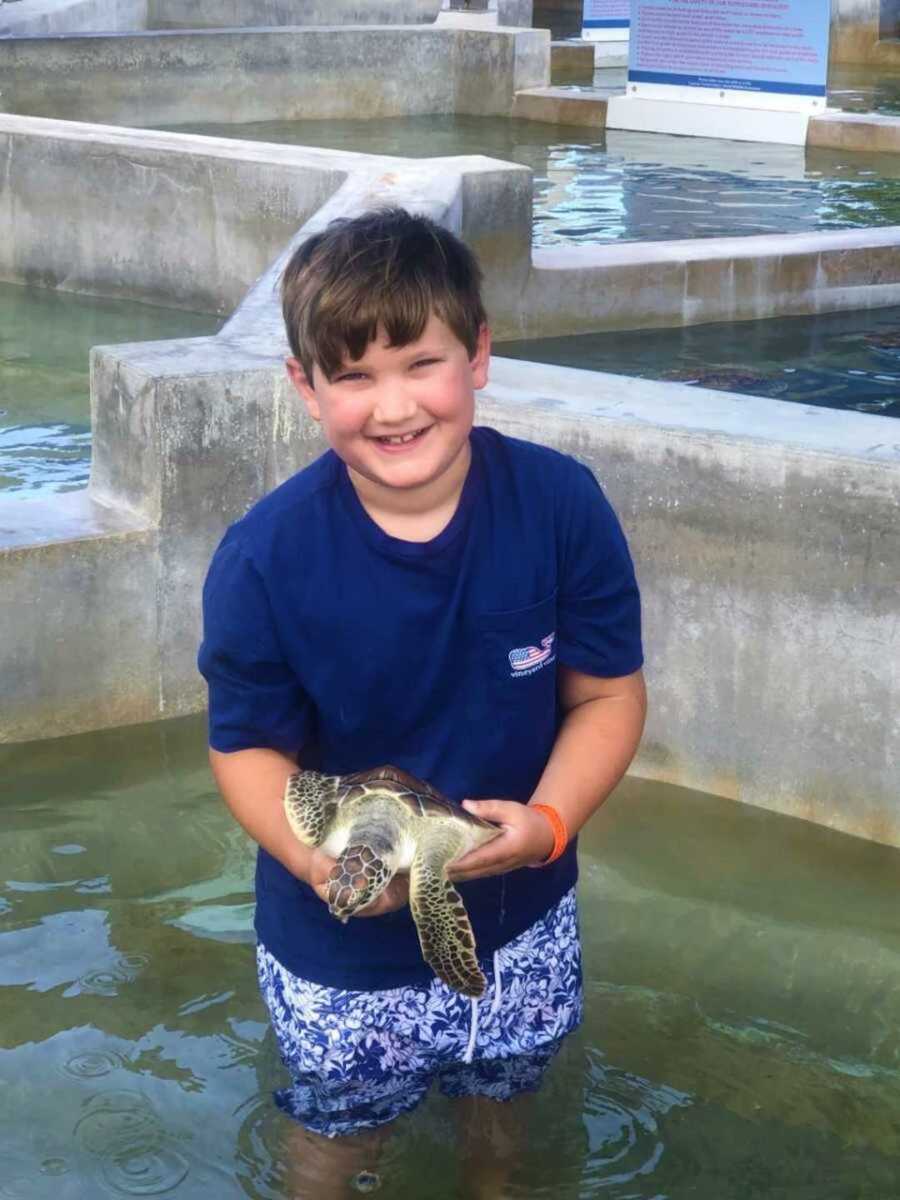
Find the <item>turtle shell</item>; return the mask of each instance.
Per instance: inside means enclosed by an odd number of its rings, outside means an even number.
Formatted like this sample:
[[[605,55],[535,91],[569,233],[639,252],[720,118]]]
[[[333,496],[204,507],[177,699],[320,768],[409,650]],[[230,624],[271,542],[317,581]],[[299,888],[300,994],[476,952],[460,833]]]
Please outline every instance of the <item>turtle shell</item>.
[[[388,790],[407,806],[414,817],[441,816],[497,831],[498,826],[481,818],[449,800],[445,795],[428,783],[401,769],[391,765],[341,776],[341,785],[346,799],[364,795],[369,789]]]

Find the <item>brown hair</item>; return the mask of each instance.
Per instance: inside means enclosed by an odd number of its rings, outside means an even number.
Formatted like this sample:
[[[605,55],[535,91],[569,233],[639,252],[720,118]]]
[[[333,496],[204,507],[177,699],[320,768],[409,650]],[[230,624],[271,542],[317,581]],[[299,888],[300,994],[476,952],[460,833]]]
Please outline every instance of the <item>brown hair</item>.
[[[420,338],[431,315],[438,315],[466,348],[471,359],[475,355],[479,330],[486,320],[480,293],[481,271],[474,254],[457,237],[428,218],[394,207],[332,221],[323,232],[313,235],[298,248],[285,269],[281,284],[282,305],[289,345],[311,382],[314,362],[329,380],[345,361],[361,359],[381,326],[391,347],[402,347]]]

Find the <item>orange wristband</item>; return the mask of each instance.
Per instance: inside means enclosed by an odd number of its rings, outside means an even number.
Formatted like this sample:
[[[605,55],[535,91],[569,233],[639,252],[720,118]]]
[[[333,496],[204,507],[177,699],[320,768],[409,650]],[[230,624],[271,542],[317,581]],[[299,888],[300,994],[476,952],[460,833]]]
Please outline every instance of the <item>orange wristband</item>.
[[[557,860],[564,853],[569,841],[569,835],[564,821],[558,810],[546,804],[538,803],[529,805],[533,810],[541,812],[549,822],[554,836],[554,842],[550,853],[547,858],[538,863],[531,865],[538,866],[546,866]]]

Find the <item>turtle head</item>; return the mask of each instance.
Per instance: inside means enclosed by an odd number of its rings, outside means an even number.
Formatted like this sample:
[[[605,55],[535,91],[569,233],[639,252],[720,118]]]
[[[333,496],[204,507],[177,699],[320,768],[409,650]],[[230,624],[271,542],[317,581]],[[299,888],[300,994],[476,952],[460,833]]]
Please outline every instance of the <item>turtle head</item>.
[[[340,777],[311,770],[301,770],[288,778],[285,788],[283,804],[289,826],[299,841],[310,847],[318,847],[325,839],[335,816]]]

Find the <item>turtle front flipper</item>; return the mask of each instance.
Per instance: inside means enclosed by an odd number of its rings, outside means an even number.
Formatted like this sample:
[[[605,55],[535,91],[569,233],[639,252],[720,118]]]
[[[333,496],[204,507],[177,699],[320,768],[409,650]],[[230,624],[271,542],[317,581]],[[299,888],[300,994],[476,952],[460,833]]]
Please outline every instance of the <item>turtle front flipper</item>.
[[[354,822],[350,828],[346,848],[338,855],[336,863],[329,876],[328,905],[332,915],[345,922],[360,909],[371,903],[382,893],[398,870],[401,850],[401,834],[390,821],[368,817]]]
[[[326,775],[312,770],[303,770],[290,776],[286,783],[283,801],[285,812],[290,828],[299,841],[310,847],[317,847],[322,843],[335,816],[341,780],[340,776]]]
[[[389,864],[377,856],[370,846],[356,843],[343,851],[329,875],[328,892],[328,906],[332,915],[345,922],[359,910],[373,901],[383,892],[395,873]]]
[[[486,979],[478,964],[475,939],[461,895],[447,877],[446,870],[449,859],[446,846],[429,838],[425,845],[421,845],[410,870],[410,907],[417,929],[423,956],[439,978],[459,993],[471,997],[480,997],[486,989]]]

